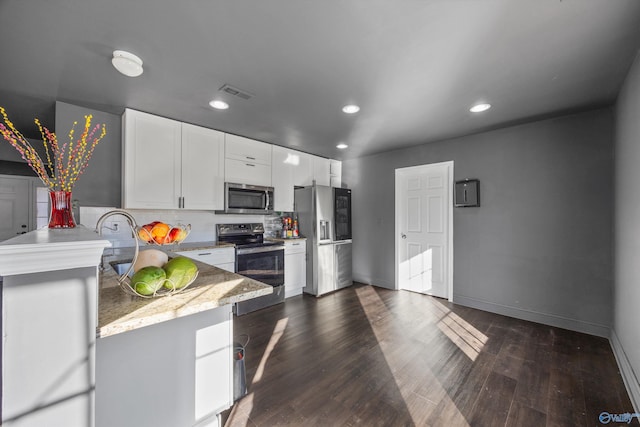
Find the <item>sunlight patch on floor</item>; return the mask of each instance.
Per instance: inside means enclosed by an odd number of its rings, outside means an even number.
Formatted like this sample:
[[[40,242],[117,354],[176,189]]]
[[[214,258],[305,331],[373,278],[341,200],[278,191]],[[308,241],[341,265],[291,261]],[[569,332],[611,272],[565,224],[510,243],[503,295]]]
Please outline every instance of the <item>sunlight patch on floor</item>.
[[[411,386],[405,385],[410,382],[404,370],[390,364],[390,356],[394,350],[394,346],[381,339],[384,333],[380,331],[381,326],[377,324],[378,320],[387,316],[380,316],[380,313],[389,311],[374,289],[370,286],[355,289],[361,305],[364,312],[367,317],[372,330],[378,341],[380,350],[385,358],[388,367],[405,404],[405,406],[415,425],[424,425],[430,411],[425,409],[425,404],[432,406],[431,410],[435,409],[438,404],[442,405],[449,410],[454,410],[459,420],[458,426],[463,427],[469,426],[465,419],[440,383],[437,383],[437,378],[433,377],[434,382],[432,391],[436,394],[442,396],[439,402],[430,402],[422,396],[419,396]],[[437,308],[441,311],[441,306]]]
[[[488,340],[488,337],[463,319],[455,313],[451,311],[439,302],[434,299],[434,304],[442,306],[443,310],[444,316],[437,324],[438,328],[461,350],[474,362]]]
[[[262,378],[266,364],[271,354],[284,332],[288,323],[288,318],[283,318],[278,321],[273,331],[269,342],[264,352],[259,365],[256,372],[255,376],[253,377],[252,384],[259,382]]]

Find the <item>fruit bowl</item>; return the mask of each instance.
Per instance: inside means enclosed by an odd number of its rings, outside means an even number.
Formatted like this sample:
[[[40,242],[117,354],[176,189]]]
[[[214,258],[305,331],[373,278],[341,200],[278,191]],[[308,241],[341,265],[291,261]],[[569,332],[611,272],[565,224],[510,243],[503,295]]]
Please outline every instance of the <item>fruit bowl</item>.
[[[196,279],[199,273],[198,269],[193,262],[185,257],[177,257],[172,259],[162,267],[150,266],[141,268],[138,272],[134,273],[129,269],[125,272],[123,272],[118,280],[121,288],[128,294],[144,298],[151,298],[174,295],[188,288]],[[130,265],[136,261],[131,262],[123,265]]]
[[[158,221],[154,221],[154,222],[137,227],[136,232],[138,239],[148,244],[155,245],[160,245],[177,244],[182,242],[187,237],[190,232],[191,228],[190,224],[186,225],[181,224],[171,225]]]

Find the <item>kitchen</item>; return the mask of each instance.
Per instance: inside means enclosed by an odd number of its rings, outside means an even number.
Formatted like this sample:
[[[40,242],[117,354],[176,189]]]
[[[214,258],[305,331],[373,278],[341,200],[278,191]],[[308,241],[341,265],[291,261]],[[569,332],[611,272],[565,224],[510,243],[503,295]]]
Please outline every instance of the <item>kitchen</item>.
[[[73,10],[46,5],[34,12],[10,1],[2,6],[4,40],[11,40],[26,67],[3,68],[2,103],[22,131],[33,127],[33,117],[48,115],[47,125],[64,135],[72,122],[93,110],[95,121],[107,124],[109,132],[74,192],[80,202],[80,221],[101,216],[90,209],[122,207],[122,184],[120,119],[125,107],[314,155],[341,161],[341,184],[353,190],[353,277],[358,282],[395,289],[395,254],[394,169],[453,160],[456,179],[479,178],[483,204],[478,208],[454,208],[454,302],[483,310],[610,338],[623,373],[638,371],[637,334],[628,325],[635,324],[637,295],[632,285],[635,274],[635,231],[634,152],[637,65],[631,66],[637,50],[636,6],[628,1],[604,8],[593,2],[583,8],[570,2],[526,6],[493,2],[484,9],[471,5],[408,4],[374,8],[389,26],[379,25],[373,10],[357,2],[340,11],[331,5],[310,6],[312,13],[290,6],[279,15],[264,5],[255,10],[237,5],[223,13],[206,10],[189,18],[194,31],[174,49],[161,49],[151,39],[162,40],[164,48],[176,42],[152,28],[186,19],[187,9],[174,10],[173,22],[160,10],[150,10],[151,22],[135,18],[135,10],[120,19],[108,18],[107,6],[99,8],[95,27],[101,54],[75,43],[65,51],[60,48],[76,36],[56,36],[52,28],[38,22],[65,22],[60,15]],[[262,216],[230,220],[217,213],[173,209],[160,212],[140,209],[141,224],[155,220],[193,225],[192,241],[213,240],[216,223],[267,222]],[[522,106],[505,95],[503,105],[476,116],[466,112],[480,90],[471,83],[480,81],[486,86],[506,79],[512,96],[539,104],[520,117],[505,114]],[[185,81],[197,79],[180,45],[202,53],[218,47],[198,40],[210,31],[216,41],[230,41],[208,68],[220,70],[215,81],[183,94]],[[109,63],[113,50],[125,47],[141,55],[146,71],[138,78],[120,77]],[[206,105],[226,82],[255,95],[252,100],[234,99],[229,110],[217,112]],[[466,30],[443,38],[438,29],[421,23],[420,17],[463,15]],[[347,29],[355,22],[371,37],[367,46],[354,55]],[[150,99],[149,81],[176,82],[166,102]],[[47,64],[82,64],[92,77],[70,77],[64,67]],[[252,30],[266,37],[246,37],[246,28],[225,21],[229,17],[242,17]],[[352,89],[342,83],[342,75],[357,75],[367,89]],[[310,49],[318,54],[289,65],[294,75],[276,66],[287,57],[306,58]],[[296,46],[286,42],[303,27],[311,34]],[[341,106],[359,102],[363,110],[353,116],[341,113]],[[8,33],[19,15],[29,32]],[[439,58],[433,76],[423,71],[431,68],[425,50]],[[374,64],[365,61],[390,50],[389,62]],[[8,147],[0,146],[3,160],[18,163]],[[373,107],[395,94],[394,109]],[[492,78],[474,75],[470,68],[493,70]],[[119,221],[120,234],[105,229],[105,236],[123,238],[124,222]],[[16,119],[12,111],[20,104],[32,106]],[[320,30],[329,22],[341,30],[332,35]],[[374,108],[386,110],[385,119],[369,116]],[[406,100],[421,104],[411,111],[400,108]],[[285,123],[277,137],[268,123]],[[336,46],[329,56],[320,55],[326,45]],[[284,102],[266,102],[272,91]],[[379,139],[398,143],[383,150]],[[486,40],[479,50],[467,40]],[[305,75],[316,76],[304,85],[298,77]],[[633,392],[633,375],[626,376],[627,386]],[[339,141],[349,144],[348,150],[335,149]],[[98,94],[100,84],[109,87],[108,94]],[[364,68],[381,74],[363,76]],[[267,89],[255,90],[263,78]],[[334,100],[319,101],[324,92]],[[415,38],[426,45],[405,43]],[[447,39],[446,47],[437,48],[441,39]],[[326,133],[314,140],[317,128]],[[65,25],[79,32],[83,26]],[[167,155],[152,158],[168,162]],[[31,75],[48,68],[46,75]],[[296,17],[283,22],[278,16]],[[152,51],[165,53],[159,60]],[[68,56],[60,63],[55,55]],[[416,65],[410,58],[426,61]]]

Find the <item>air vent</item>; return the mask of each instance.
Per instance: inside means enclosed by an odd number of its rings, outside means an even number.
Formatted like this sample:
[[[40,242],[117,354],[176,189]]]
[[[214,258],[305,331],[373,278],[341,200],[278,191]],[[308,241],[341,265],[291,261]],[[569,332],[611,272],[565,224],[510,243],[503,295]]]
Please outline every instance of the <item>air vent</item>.
[[[250,93],[237,88],[227,84],[224,84],[219,90],[227,93],[234,96],[247,100],[253,97],[254,96]]]

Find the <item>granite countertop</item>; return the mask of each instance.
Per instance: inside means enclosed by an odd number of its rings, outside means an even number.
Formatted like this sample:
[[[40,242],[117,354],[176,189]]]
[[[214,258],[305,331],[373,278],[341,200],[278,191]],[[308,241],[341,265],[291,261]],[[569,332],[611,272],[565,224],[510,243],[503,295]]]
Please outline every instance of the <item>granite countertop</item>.
[[[272,293],[272,287],[255,280],[206,264],[194,260],[199,270],[197,279],[182,292],[169,296],[150,298],[144,298],[130,295],[120,288],[117,280],[119,276],[107,262],[112,261],[130,261],[134,252],[130,252],[128,259],[121,253],[106,258],[107,266],[100,274],[97,337],[101,338],[170,320],[229,304],[254,298]],[[178,250],[187,250],[183,246]]]

